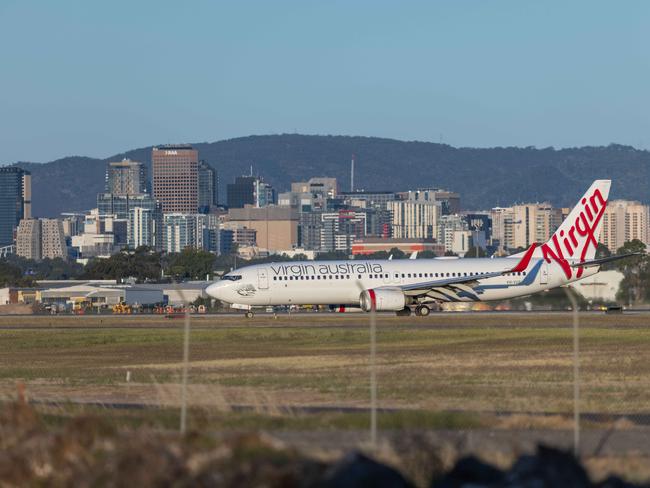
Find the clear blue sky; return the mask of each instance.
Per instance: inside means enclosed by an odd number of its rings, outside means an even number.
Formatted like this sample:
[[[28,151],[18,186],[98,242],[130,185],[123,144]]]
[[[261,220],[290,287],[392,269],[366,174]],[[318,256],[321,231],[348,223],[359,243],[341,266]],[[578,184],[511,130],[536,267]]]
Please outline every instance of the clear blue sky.
[[[316,134],[373,135],[409,140],[442,141],[457,146],[533,145],[558,147],[620,143],[650,148],[650,1],[419,1],[186,1],[52,1],[0,0],[0,164],[18,160],[45,161],[72,154],[107,157],[120,151],[157,143],[211,141],[253,134],[293,132]]]

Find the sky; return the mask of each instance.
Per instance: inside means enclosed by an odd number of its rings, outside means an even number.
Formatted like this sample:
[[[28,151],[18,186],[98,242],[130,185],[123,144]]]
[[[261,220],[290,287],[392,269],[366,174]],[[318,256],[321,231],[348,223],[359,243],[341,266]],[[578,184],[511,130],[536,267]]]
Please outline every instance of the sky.
[[[20,161],[44,162],[73,154],[104,158],[123,151],[155,144],[183,142],[208,142],[254,134],[288,133],[362,135],[447,143],[456,146],[508,146],[567,147],[616,143],[650,149],[650,1],[467,1],[309,1],[176,1],[0,0],[0,165]]]

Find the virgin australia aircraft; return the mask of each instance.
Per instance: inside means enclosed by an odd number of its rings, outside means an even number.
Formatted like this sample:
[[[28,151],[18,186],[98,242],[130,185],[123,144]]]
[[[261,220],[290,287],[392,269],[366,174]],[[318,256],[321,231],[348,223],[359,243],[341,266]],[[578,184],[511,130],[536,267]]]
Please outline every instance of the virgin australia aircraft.
[[[524,252],[501,258],[442,258],[410,260],[307,261],[284,263],[268,263],[249,266],[229,272],[206,289],[208,295],[230,304],[234,308],[245,310],[248,317],[253,317],[252,308],[273,305],[335,305],[339,311],[361,310],[394,311],[399,315],[409,315],[413,309],[418,316],[426,316],[443,302],[470,302],[500,300],[532,294],[561,286],[597,273],[601,264],[624,256],[594,259],[610,188],[611,180],[596,180],[587,191],[549,241],[540,245],[534,244]]]

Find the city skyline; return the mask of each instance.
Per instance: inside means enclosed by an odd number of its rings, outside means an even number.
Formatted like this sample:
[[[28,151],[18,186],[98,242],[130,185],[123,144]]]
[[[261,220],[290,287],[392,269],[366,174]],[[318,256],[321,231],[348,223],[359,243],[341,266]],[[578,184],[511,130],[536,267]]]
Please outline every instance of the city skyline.
[[[310,134],[354,134],[447,143],[456,146],[488,147],[503,146],[570,147],[619,143],[648,149],[649,99],[646,94],[650,71],[644,48],[650,41],[646,26],[650,5],[639,1],[616,5],[603,2],[524,4],[518,2],[466,3],[409,2],[395,5],[367,1],[323,4],[295,2],[233,4],[198,2],[183,11],[166,2],[91,4],[71,0],[53,4],[45,2],[4,2],[0,7],[0,39],[6,47],[0,102],[5,116],[0,123],[0,162],[48,161],[74,154],[105,158],[125,148],[184,141],[216,141],[249,134],[305,133]],[[27,19],[32,35],[24,36]]]

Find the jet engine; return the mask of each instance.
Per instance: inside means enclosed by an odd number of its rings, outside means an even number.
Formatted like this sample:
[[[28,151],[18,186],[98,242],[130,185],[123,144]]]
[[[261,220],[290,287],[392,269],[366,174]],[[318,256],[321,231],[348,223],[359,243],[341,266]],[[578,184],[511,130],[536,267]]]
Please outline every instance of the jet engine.
[[[373,307],[373,303],[376,311],[399,311],[404,309],[406,305],[406,298],[403,292],[398,289],[372,289],[363,291],[360,295],[360,305],[363,311],[370,312]]]
[[[330,312],[343,313],[353,313],[357,312],[358,313],[362,312],[362,309],[356,306],[351,306],[342,304],[340,305],[330,305],[329,308]]]

